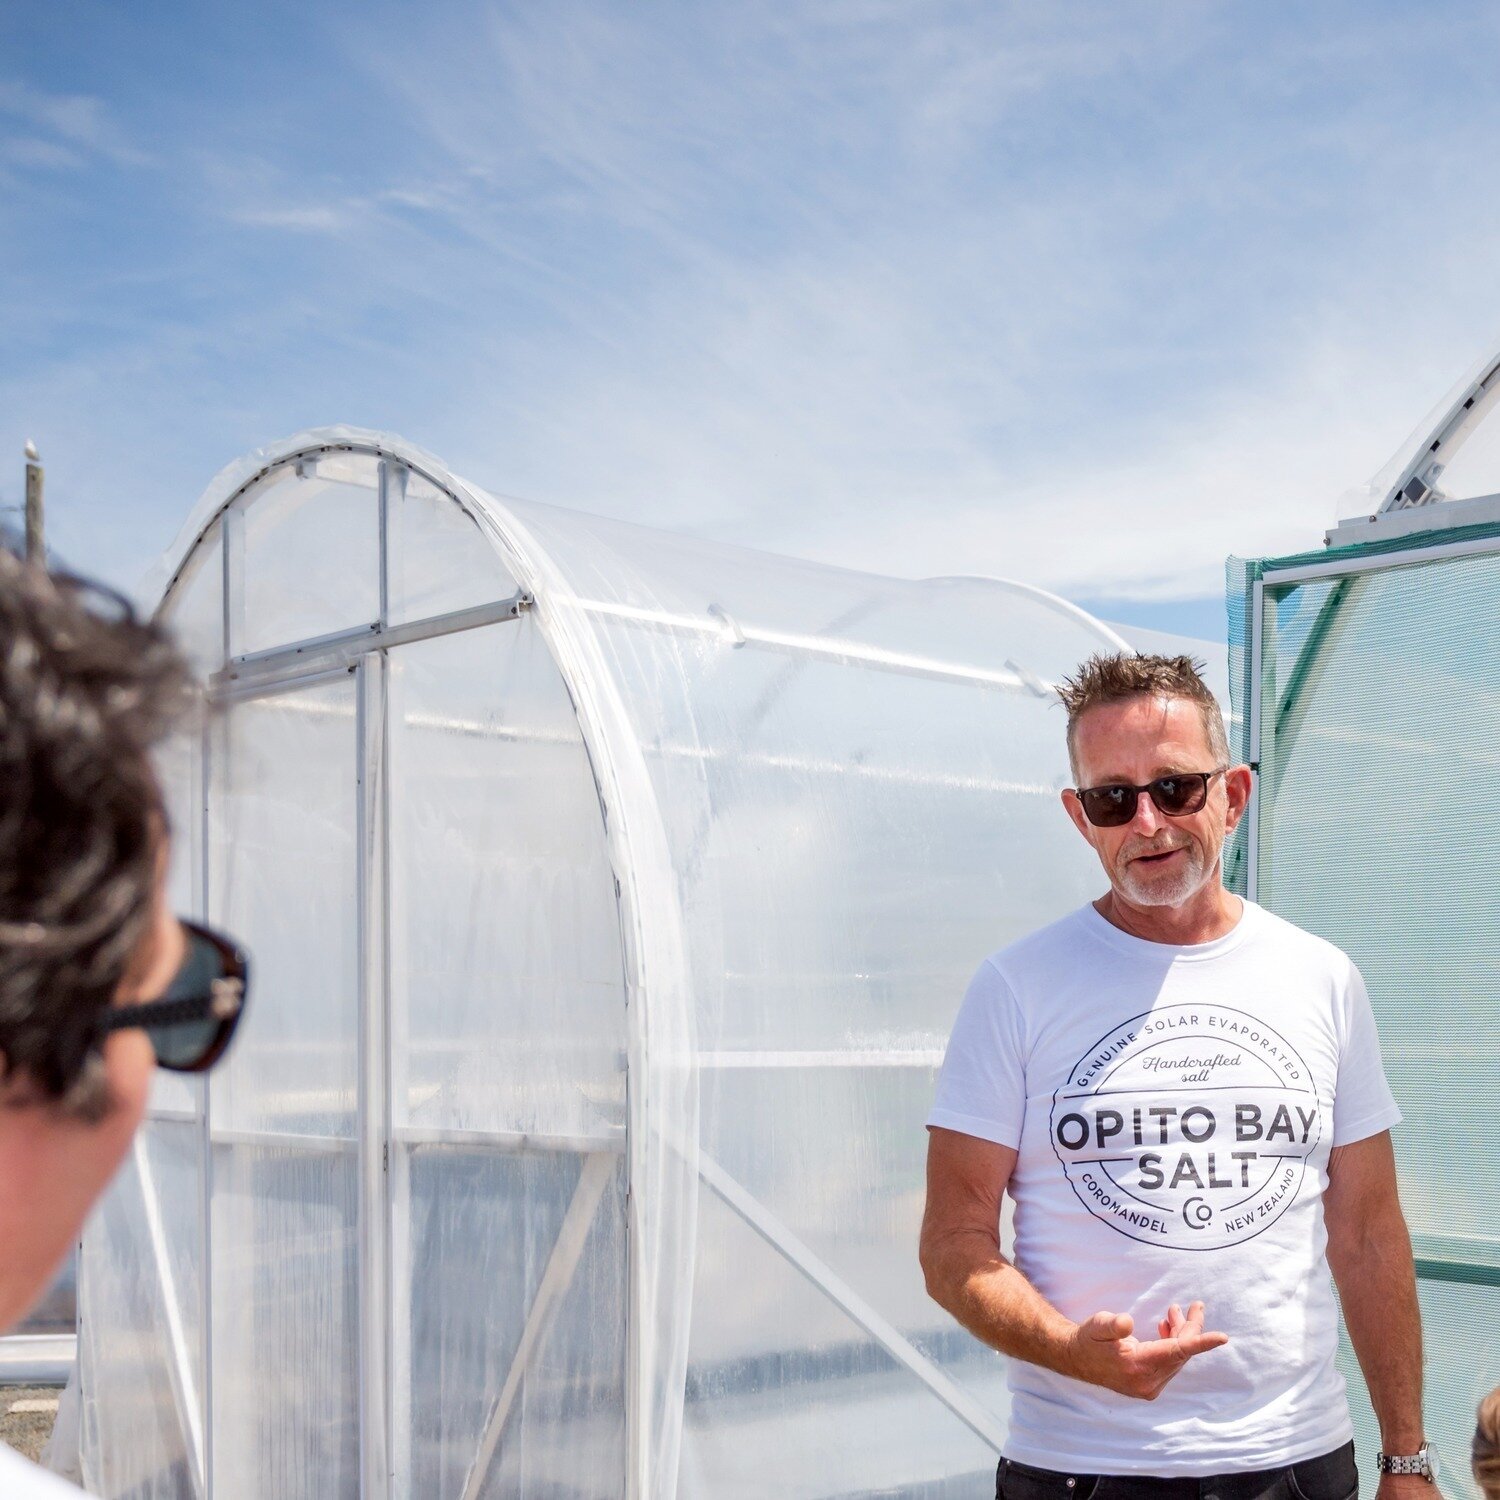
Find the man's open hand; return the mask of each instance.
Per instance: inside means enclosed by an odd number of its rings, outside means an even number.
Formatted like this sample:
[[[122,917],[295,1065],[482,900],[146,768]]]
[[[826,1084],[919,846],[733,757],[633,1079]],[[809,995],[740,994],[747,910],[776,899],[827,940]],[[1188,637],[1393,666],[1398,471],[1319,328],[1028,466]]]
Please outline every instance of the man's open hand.
[[[1134,1322],[1128,1315],[1099,1312],[1078,1326],[1073,1341],[1075,1368],[1069,1372],[1090,1383],[1142,1400],[1153,1400],[1193,1357],[1228,1343],[1226,1333],[1203,1331],[1204,1307],[1202,1301],[1194,1301],[1185,1313],[1174,1303],[1158,1325],[1158,1339],[1142,1341],[1133,1336]]]

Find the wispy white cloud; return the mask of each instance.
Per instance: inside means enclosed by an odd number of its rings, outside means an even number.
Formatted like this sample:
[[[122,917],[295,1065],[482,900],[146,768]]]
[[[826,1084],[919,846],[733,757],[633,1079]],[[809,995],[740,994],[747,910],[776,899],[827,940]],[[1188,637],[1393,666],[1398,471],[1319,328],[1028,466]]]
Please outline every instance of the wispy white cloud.
[[[1473,356],[1473,317],[1430,315],[1446,249],[1376,263],[1338,285],[1322,258],[1368,254],[1376,225],[1328,225],[1316,243],[1273,232],[1240,250],[1241,269],[1199,262],[1192,221],[1297,215],[1304,191],[1287,156],[1329,151],[1379,174],[1378,148],[1339,116],[1212,140],[1152,140],[1153,91],[1224,39],[1221,19],[1165,9],[1145,19],[1103,11],[1073,21],[962,9],[946,24],[917,24],[906,7],[828,6],[789,23],[736,16],[721,48],[603,11],[548,25],[532,14],[488,12],[489,44],[460,65],[441,46],[387,76],[452,169],[471,173],[440,205],[479,243],[504,244],[507,186],[545,179],[556,218],[609,226],[599,259],[646,244],[671,272],[611,289],[604,273],[579,289],[595,324],[581,346],[548,330],[523,339],[526,391],[474,382],[446,421],[500,484],[559,500],[893,572],[1007,571],[1076,592],[1151,595],[1215,592],[1225,554],[1315,543],[1338,493],[1383,458],[1429,395]],[[1091,121],[1083,160],[1066,138],[1095,88],[1114,93],[1138,81],[1143,140],[1111,143]],[[1320,44],[1326,76],[1369,61],[1390,38],[1370,31]],[[1286,50],[1247,64],[1246,93],[1291,92]],[[1491,226],[1478,224],[1463,240],[1471,268]],[[1403,145],[1413,167],[1429,142],[1409,130]],[[1396,187],[1404,164],[1397,152],[1376,189]],[[1426,329],[1421,360],[1392,354]]]
[[[57,141],[29,135],[0,135],[0,161],[9,166],[25,169],[31,168],[53,171],[76,170],[84,165],[85,159],[78,151]]]
[[[347,205],[326,204],[245,206],[234,211],[231,216],[236,222],[253,227],[288,230],[299,233],[346,235],[355,226],[356,218]]]
[[[98,157],[120,166],[132,167],[146,165],[150,158],[129,140],[102,99],[90,95],[50,92],[15,80],[0,79],[0,130],[4,130],[8,154],[19,164],[53,167],[73,167],[90,157]],[[23,161],[16,154],[22,142],[11,143],[10,132],[19,126],[31,144],[30,161]]]
[[[331,14],[319,39],[336,105],[299,81],[278,98],[232,97],[176,141],[168,179],[195,197],[181,240],[200,249],[177,275],[196,300],[141,328],[132,349],[51,371],[54,392],[85,392],[95,430],[163,452],[166,409],[213,460],[294,426],[340,419],[397,427],[494,487],[780,550],[899,573],[1004,572],[1079,594],[1212,594],[1224,554],[1315,544],[1339,493],[1374,469],[1499,321],[1485,301],[1500,264],[1500,168],[1484,148],[1495,25],[1458,0],[1414,18],[1345,4],[1285,26],[1258,10],[1160,6],[1003,7],[976,0],[818,0],[791,9],[730,4],[518,7],[472,1],[436,12],[418,32],[395,6]],[[71,152],[110,133],[111,112],[50,106],[0,93],[28,137]],[[1420,112],[1391,109],[1392,90],[1441,55],[1447,84]],[[137,369],[132,398],[100,389],[99,369]]]

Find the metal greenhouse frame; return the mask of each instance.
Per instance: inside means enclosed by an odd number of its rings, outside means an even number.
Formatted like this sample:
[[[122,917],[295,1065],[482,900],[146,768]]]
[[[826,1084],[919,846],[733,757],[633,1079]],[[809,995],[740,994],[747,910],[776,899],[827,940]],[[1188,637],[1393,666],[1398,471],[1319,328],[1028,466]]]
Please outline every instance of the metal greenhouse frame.
[[[487,496],[398,438],[335,428],[302,435],[232,466],[210,486],[165,564],[165,612],[208,675],[218,714],[168,758],[184,901],[245,933],[264,989],[222,1078],[157,1095],[132,1160],[85,1242],[81,1283],[85,1474],[100,1495],[203,1500],[258,1496],[469,1499],[522,1492],[628,1496],[873,1493],[894,1418],[913,1489],[957,1494],[992,1467],[1005,1431],[1000,1362],[926,1301],[912,1251],[925,1096],[972,956],[1079,903],[1095,878],[1086,849],[1034,836],[1068,775],[1051,682],[1090,651],[1124,641],[1052,595],[995,580],[901,582],[777,559]],[[863,1177],[805,1149],[823,1137],[864,1154]],[[801,1430],[804,1411],[845,1434],[843,1452]],[[911,880],[944,891],[944,910],[912,911]],[[271,1350],[292,1392],[254,1383]],[[350,747],[352,807],[338,790],[337,746]],[[746,1487],[745,1451],[770,1470]],[[284,863],[256,855],[291,839]]]

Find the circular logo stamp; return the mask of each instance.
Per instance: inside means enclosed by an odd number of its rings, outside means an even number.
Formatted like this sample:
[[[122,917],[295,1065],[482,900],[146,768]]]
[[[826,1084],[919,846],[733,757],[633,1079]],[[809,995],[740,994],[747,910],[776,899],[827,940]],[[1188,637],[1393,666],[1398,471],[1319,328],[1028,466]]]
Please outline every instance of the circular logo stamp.
[[[1145,1243],[1209,1251],[1243,1242],[1265,1231],[1294,1203],[1323,1130],[1323,1110],[1310,1069],[1281,1034],[1244,1012],[1220,1005],[1167,1005],[1127,1021],[1088,1050],[1053,1097],[1050,1125],[1051,1142],[1073,1191],[1091,1214],[1122,1234]]]

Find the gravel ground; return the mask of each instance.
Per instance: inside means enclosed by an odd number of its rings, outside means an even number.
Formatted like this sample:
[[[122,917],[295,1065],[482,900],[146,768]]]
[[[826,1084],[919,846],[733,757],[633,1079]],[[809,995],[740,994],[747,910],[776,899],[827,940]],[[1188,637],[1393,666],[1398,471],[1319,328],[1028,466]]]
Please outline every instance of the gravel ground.
[[[56,1387],[30,1387],[0,1386],[0,1438],[32,1460],[38,1460],[42,1448],[51,1434],[60,1393]]]

